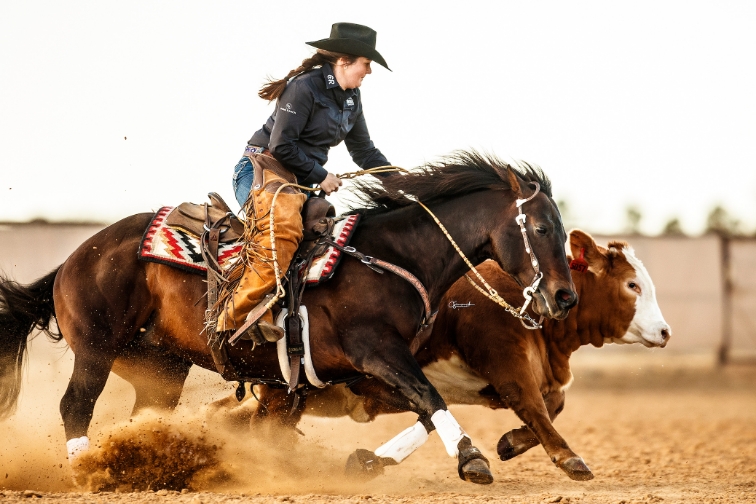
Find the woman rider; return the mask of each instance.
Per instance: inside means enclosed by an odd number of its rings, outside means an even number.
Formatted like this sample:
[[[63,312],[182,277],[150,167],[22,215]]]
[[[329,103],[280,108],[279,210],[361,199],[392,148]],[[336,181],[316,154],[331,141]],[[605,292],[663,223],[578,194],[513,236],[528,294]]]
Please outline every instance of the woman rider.
[[[259,92],[259,96],[269,101],[276,100],[275,110],[264,125],[250,139],[241,160],[235,168],[233,183],[236,198],[247,214],[248,226],[254,225],[253,235],[246,245],[247,261],[243,274],[231,297],[226,301],[218,318],[217,331],[235,330],[243,325],[248,314],[255,315],[259,310],[252,311],[276,285],[276,276],[272,260],[269,220],[269,213],[274,193],[283,183],[316,184],[327,194],[337,191],[343,182],[324,168],[330,148],[344,141],[353,161],[363,169],[391,165],[370,139],[363,112],[359,88],[365,75],[370,74],[372,60],[390,70],[382,56],[375,50],[376,32],[365,26],[349,23],[334,23],[329,38],[306,43],[318,49],[316,53],[282,79],[268,82]],[[280,274],[285,273],[302,238],[301,209],[307,196],[293,186],[281,190],[276,200],[274,217],[276,253]],[[275,342],[283,336],[283,330],[273,325],[272,313],[268,309],[251,329],[256,337]]]

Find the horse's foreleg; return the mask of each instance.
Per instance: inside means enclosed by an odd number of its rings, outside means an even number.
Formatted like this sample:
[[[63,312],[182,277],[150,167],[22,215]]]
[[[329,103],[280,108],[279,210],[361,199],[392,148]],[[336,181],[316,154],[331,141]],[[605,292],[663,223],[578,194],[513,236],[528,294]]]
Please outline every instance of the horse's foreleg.
[[[60,403],[60,410],[63,421],[67,442],[68,454],[70,462],[89,447],[89,441],[87,433],[92,417],[96,401],[100,395],[106,383],[114,361],[113,357],[90,347],[82,347],[75,356],[73,373],[66,391]]]
[[[428,433],[436,429],[449,455],[458,459],[458,472],[462,479],[477,483],[490,483],[494,480],[489,469],[487,459],[472,444],[471,439],[448,410],[445,401],[425,376],[403,340],[399,338],[376,337],[372,340],[362,334],[354,348],[344,345],[356,368],[366,374],[371,375],[397,390],[406,400],[408,409],[419,414],[421,421],[377,449],[397,464],[424,443]],[[350,457],[349,472],[368,474],[380,473],[384,464],[377,452],[359,451]],[[364,341],[381,341],[377,348],[365,348]]]
[[[540,444],[539,440],[527,426],[523,426],[519,428],[511,430],[502,436],[497,444],[497,452],[501,460],[505,461],[513,458]],[[550,419],[553,422],[558,414],[563,410],[565,395],[563,391],[555,391],[545,394],[543,397]]]

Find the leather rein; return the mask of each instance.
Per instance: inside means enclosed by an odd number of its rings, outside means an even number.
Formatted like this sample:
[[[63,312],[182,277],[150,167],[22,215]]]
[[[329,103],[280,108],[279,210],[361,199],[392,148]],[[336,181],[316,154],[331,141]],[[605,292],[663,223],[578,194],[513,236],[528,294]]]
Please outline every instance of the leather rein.
[[[461,250],[445,227],[426,205],[418,202],[430,215],[465,262],[487,291],[476,283],[468,274],[464,276],[478,291],[507,310],[510,314],[519,319],[524,327],[531,330],[542,328],[543,315],[537,323],[526,311],[544,275],[540,272],[539,263],[530,245],[525,227],[526,215],[522,209],[523,205],[534,198],[540,190],[538,182],[530,182],[535,185],[535,190],[530,197],[516,200],[518,215],[515,219],[520,228],[525,248],[535,272],[534,280],[523,291],[525,302],[519,310],[508,304],[485,280]],[[389,271],[410,283],[421,297],[425,313],[410,346],[410,351],[414,356],[429,340],[432,326],[437,314],[433,312],[427,290],[419,279],[407,270],[391,263],[361,253],[351,246],[342,246],[323,236],[318,242],[331,246],[356,259],[378,273]],[[205,212],[205,232],[202,237],[202,254],[208,265],[208,310],[205,318],[211,318],[209,308],[215,304],[217,297],[218,283],[225,280],[222,269],[216,259],[219,237],[225,230],[230,211],[216,222],[212,222],[206,205]],[[240,380],[236,393],[238,399],[244,398],[244,381],[274,385],[283,385],[280,381],[241,377],[230,361],[224,341],[217,337],[209,337],[208,342],[214,362],[220,374],[227,380]],[[284,187],[292,184],[283,184],[275,193],[269,216],[273,257],[276,268],[277,289],[275,294],[268,295],[258,308],[266,310],[285,294],[281,284],[281,276],[277,268],[274,225],[274,211],[276,197]],[[294,338],[295,347],[289,349],[291,376],[288,390],[298,389],[301,354],[301,338]],[[396,167],[383,167],[341,176],[347,178],[368,173],[388,171],[405,171]],[[253,321],[249,321],[227,341],[233,345],[246,327]],[[300,334],[302,329],[287,323],[287,334]],[[339,381],[350,382],[364,378],[360,376]],[[299,316],[287,317],[299,323]],[[297,408],[300,399],[298,395],[293,411]],[[311,188],[299,187],[304,190],[314,190]],[[298,301],[291,306],[300,306]],[[301,298],[301,288],[299,294],[296,298]]]
[[[519,319],[522,325],[531,331],[542,328],[543,316],[537,322],[526,311],[543,277],[538,260],[533,251],[528,239],[525,225],[526,215],[521,207],[527,202],[533,199],[540,191],[540,184],[531,181],[535,186],[535,191],[528,198],[516,200],[518,215],[515,219],[520,228],[526,252],[529,254],[535,273],[532,283],[523,289],[523,294],[525,301],[522,307],[518,309],[511,306],[486,281],[461,250],[445,227],[427,206],[418,200],[418,204],[428,212],[469,268],[477,277],[484,287],[477,284],[469,275],[465,275],[466,279],[481,293],[504,308],[513,316]],[[361,253],[351,246],[343,247],[330,240],[326,240],[325,243],[357,259],[375,271],[382,274],[384,270],[388,270],[410,283],[416,290],[422,299],[424,307],[424,317],[410,348],[414,355],[430,336],[430,330],[438,312],[432,312],[428,292],[420,280],[407,270],[388,262]]]
[[[531,263],[534,269],[535,274],[531,284],[523,289],[523,294],[525,301],[522,307],[518,309],[513,307],[504,300],[493,287],[489,285],[475,267],[464,254],[440,221],[422,202],[418,202],[431,216],[461,257],[483,286],[478,285],[467,273],[465,277],[473,287],[491,300],[503,307],[506,311],[519,320],[524,327],[530,330],[541,329],[544,318],[541,314],[539,321],[535,321],[526,311],[532,300],[533,294],[538,290],[543,274],[540,269],[538,260],[533,251],[528,239],[525,225],[526,215],[522,209],[523,205],[534,198],[540,191],[540,186],[538,182],[533,181],[529,183],[535,185],[535,190],[528,198],[515,200],[519,215],[514,219],[520,228],[526,252],[530,255]]]

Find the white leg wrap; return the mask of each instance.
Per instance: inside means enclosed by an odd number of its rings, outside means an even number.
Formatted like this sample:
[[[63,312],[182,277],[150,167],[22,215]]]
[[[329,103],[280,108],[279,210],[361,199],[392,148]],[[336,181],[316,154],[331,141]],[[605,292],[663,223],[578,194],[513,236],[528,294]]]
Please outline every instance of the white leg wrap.
[[[392,439],[375,450],[375,454],[381,457],[391,458],[399,464],[407,457],[426,442],[428,438],[428,434],[424,426],[419,421],[414,425],[406,429]]]
[[[75,438],[68,440],[66,444],[68,453],[68,459],[70,464],[78,456],[89,449],[89,440],[87,436],[84,436],[79,438]]]
[[[457,457],[458,453],[458,443],[467,435],[452,415],[448,410],[438,410],[432,415],[431,420],[435,427],[450,457]]]

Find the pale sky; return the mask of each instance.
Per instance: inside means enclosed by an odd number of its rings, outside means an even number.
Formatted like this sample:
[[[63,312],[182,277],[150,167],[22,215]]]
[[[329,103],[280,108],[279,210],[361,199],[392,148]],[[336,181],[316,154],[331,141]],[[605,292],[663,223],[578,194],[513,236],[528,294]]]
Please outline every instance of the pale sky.
[[[685,232],[700,233],[710,210],[719,203],[753,231],[756,225],[756,1],[431,1],[204,1],[3,1],[0,13],[0,221],[21,221],[39,217],[54,221],[81,219],[112,222],[128,215],[186,201],[203,202],[208,191],[217,191],[236,207],[231,188],[231,173],[252,133],[261,127],[274,107],[256,96],[267,75],[280,78],[313,52],[304,42],[327,37],[333,22],[344,21],[367,24],[378,32],[377,47],[394,72],[375,66],[362,85],[364,110],[373,140],[393,164],[410,168],[458,149],[472,148],[539,164],[553,181],[555,198],[569,202],[570,223],[596,233],[622,232],[627,205],[636,205],[643,213],[642,230],[655,235],[673,216],[681,219]],[[343,144],[333,149],[327,169],[338,174],[356,169]]]

